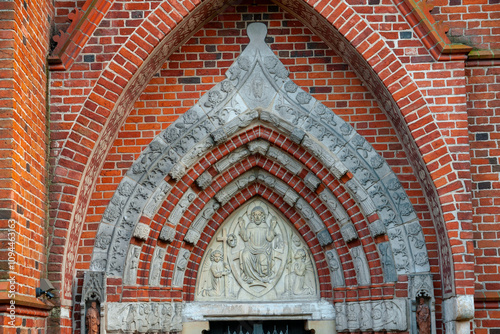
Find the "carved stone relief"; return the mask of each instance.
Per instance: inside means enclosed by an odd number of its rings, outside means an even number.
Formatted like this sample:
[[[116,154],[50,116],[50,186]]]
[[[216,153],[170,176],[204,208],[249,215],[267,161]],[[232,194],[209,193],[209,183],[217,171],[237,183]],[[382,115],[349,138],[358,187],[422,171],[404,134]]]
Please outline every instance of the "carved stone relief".
[[[363,212],[365,216],[369,216],[377,210],[372,200],[367,193],[355,178],[352,179],[346,182],[347,189],[360,206],[360,207]]]
[[[237,162],[251,154],[250,153],[250,151],[244,147],[236,150],[231,153],[226,157],[215,164],[215,169],[220,173],[222,172],[233,165]]]
[[[213,147],[214,143],[210,136],[202,141],[197,143],[188,153],[183,156],[180,162],[188,169],[190,168],[200,159]],[[205,128],[207,133],[213,129],[213,125]],[[210,123],[207,121],[208,125]],[[201,135],[204,137],[204,134]]]
[[[369,224],[369,229],[371,234],[374,238],[378,236],[386,234],[386,230],[385,226],[381,220],[379,219]]]
[[[270,142],[263,140],[255,140],[249,143],[248,144],[248,148],[252,154],[257,154],[266,155],[270,146]]]
[[[201,263],[201,269],[198,274],[195,300],[199,301],[210,300],[237,300],[242,301],[267,300],[271,301],[282,300],[316,300],[319,296],[319,285],[314,263],[308,247],[294,229],[282,217],[273,207],[263,200],[256,199],[247,203],[231,215],[220,227],[206,251]]]
[[[208,222],[219,208],[221,204],[212,199],[206,204],[204,208],[199,214],[189,228],[183,240],[192,244],[196,244],[203,230]]]
[[[118,188],[103,216],[91,264],[92,270],[105,270],[111,276],[121,276],[126,266],[127,248],[132,234],[141,214],[151,218],[155,215],[161,202],[170,190],[164,180],[168,173],[176,180],[180,179],[191,165],[212,146],[225,142],[230,135],[246,127],[258,118],[305,148],[339,179],[350,170],[354,175],[347,187],[365,215],[377,212],[381,219],[369,225],[373,237],[387,232],[392,248],[397,273],[410,273],[414,271],[427,271],[429,267],[425,247],[419,249],[423,235],[413,224],[418,221],[405,192],[384,160],[352,127],[319,102],[309,96],[287,78],[288,72],[264,41],[265,27],[260,24],[251,24],[249,28],[249,35],[259,32],[242,54],[226,73],[227,79],[217,85],[201,98],[199,102],[164,131],[153,141],[134,164]],[[181,200],[160,235],[161,240],[170,242],[174,239],[176,225],[189,204]],[[315,232],[321,245],[325,246],[332,242],[331,235],[318,217],[306,218],[305,210],[298,210]],[[350,220],[340,204],[331,199],[329,189],[320,194],[322,200],[332,212],[341,227]],[[299,206],[300,200],[294,191],[284,187],[283,181],[264,178],[263,182],[273,186],[289,205]],[[241,149],[244,155],[258,153],[279,160],[269,143],[259,140],[249,143]],[[225,204],[245,181],[230,184],[216,195],[216,199]],[[196,182],[201,189],[208,187],[212,180],[209,174],[204,173]],[[286,166],[293,174],[299,173],[299,162],[295,167],[293,158]],[[444,271],[451,271],[451,258],[445,258],[446,264]],[[310,189],[316,189],[317,179],[307,183]],[[433,217],[439,217],[439,205],[432,211]],[[447,292],[454,282],[443,281]],[[343,237],[349,240],[352,234],[344,230]],[[442,244],[447,244],[447,240],[437,240]],[[262,87],[270,88],[261,91]]]
[[[94,271],[88,271],[84,273],[84,281],[82,291],[82,302],[92,300],[96,300],[101,303],[105,301],[105,292],[106,294],[105,285],[105,273],[102,271],[98,272]]]
[[[177,225],[182,217],[189,206],[194,200],[196,197],[196,193],[190,188],[188,188],[170,214],[168,218],[168,222],[175,226]]]
[[[382,265],[383,270],[384,282],[397,282],[397,275],[393,256],[391,247],[389,242],[384,242],[377,245],[380,253]]]
[[[124,178],[124,180],[119,185],[117,190],[114,194],[104,213],[102,218],[103,222],[113,225],[115,225],[120,217],[124,213],[125,206],[134,189],[136,185],[135,181],[128,178]]]
[[[277,161],[284,167],[289,170],[292,174],[296,175],[300,173],[303,169],[301,164],[299,163],[293,158],[288,155],[279,149],[274,147],[270,147],[267,153],[268,156]]]
[[[137,272],[141,250],[141,247],[133,245],[130,245],[126,263],[124,274],[124,285],[135,285],[137,278]]]
[[[426,272],[430,271],[430,267],[428,259],[427,251],[425,245],[425,241],[420,222],[416,221],[411,223],[405,224],[406,231],[409,239],[410,248],[415,266],[415,272]]]
[[[133,235],[136,239],[144,241],[146,241],[148,237],[150,232],[150,228],[149,225],[142,223],[138,223],[135,228]]]
[[[291,206],[295,205],[300,197],[289,185],[279,179],[275,176],[263,170],[259,170],[256,174],[258,180],[277,193],[282,196],[285,202]]]
[[[175,287],[182,287],[184,278],[185,270],[186,270],[190,255],[190,251],[186,249],[182,248],[181,248],[178,253],[175,265],[172,282],[172,286]]]
[[[320,193],[319,197],[322,201],[328,208],[335,218],[338,224],[342,226],[350,220],[349,217],[343,207],[339,202],[335,196],[331,192],[331,191],[326,188]]]
[[[291,140],[297,144],[301,144],[306,134],[305,133],[302,129],[296,128],[294,128],[290,134],[289,138]]]
[[[353,224],[349,222],[350,223],[347,223],[341,227],[340,231],[345,242],[348,243],[354,240],[358,239],[358,235],[356,229]]]
[[[331,249],[327,251],[325,251],[328,265],[330,270],[332,283],[333,287],[341,287],[345,286],[345,283],[343,269],[337,252],[335,249]]]
[[[338,303],[335,304],[336,314],[336,328],[338,332],[343,332],[347,331],[351,332],[360,331],[404,331],[408,329],[407,314],[407,299],[396,298],[391,300]]]
[[[371,277],[369,268],[367,260],[362,246],[358,246],[350,249],[352,259],[356,273],[358,284],[360,286],[366,286],[371,284]]]
[[[408,275],[408,289],[409,289],[408,293],[410,300],[415,300],[419,297],[424,296],[422,297],[434,298],[433,278],[431,273],[416,273]]]
[[[249,171],[240,176],[231,182],[219,191],[215,196],[218,202],[223,205],[227,203],[239,190],[243,189],[256,180],[258,175],[253,171]]]
[[[203,190],[205,190],[212,182],[213,178],[209,172],[210,171],[206,171],[200,175],[196,180],[196,183],[199,188]]]
[[[172,186],[171,186],[163,180],[162,182],[155,191],[147,203],[143,211],[143,215],[149,218],[153,218],[158,211],[160,206],[166,197],[168,193],[172,190]]]
[[[93,258],[91,263],[90,270],[95,271],[105,271],[107,263],[107,252],[112,240],[112,235],[114,228],[114,226],[102,222],[99,226],[94,245]]]
[[[414,271],[413,265],[408,244],[408,238],[404,228],[400,226],[401,227],[394,228],[388,231],[388,234],[391,245],[393,255],[395,260],[396,266],[396,270],[398,274],[404,274],[409,273]]]
[[[247,127],[259,118],[259,112],[256,110],[248,110],[247,112],[243,113],[238,117],[234,119],[223,127],[224,132],[226,133],[227,137],[230,137],[237,133],[241,129],[243,129]]]
[[[317,237],[319,244],[323,247],[324,247],[332,243],[333,241],[330,232],[325,228],[317,233]]]
[[[131,302],[127,303],[107,303],[106,329],[108,333],[148,333],[152,332],[159,333],[164,333],[182,330],[182,319],[180,319],[182,310],[182,303],[166,302]]]
[[[166,225],[164,225],[160,233],[159,238],[162,241],[167,242],[171,242],[174,240],[176,231],[175,230],[173,227]]]
[[[254,66],[256,66],[250,71],[252,72],[250,76],[247,80],[242,89],[240,93],[243,98],[248,106],[253,109],[254,108],[260,107],[264,108],[268,107],[276,94],[277,93],[273,85],[270,84],[270,80],[266,79],[266,74],[262,68],[261,62],[257,62]],[[266,63],[265,68],[268,64]]]
[[[163,264],[166,253],[166,249],[157,246],[154,251],[149,271],[149,286],[160,286],[161,275],[163,267]]]
[[[280,179],[273,175],[265,171],[261,170],[260,170],[255,174],[257,175],[257,179],[271,189],[272,189],[277,193],[282,196],[284,196],[287,192],[288,191],[292,191],[294,190],[289,187],[289,185],[282,181]]]
[[[306,221],[312,230],[316,233],[325,228],[326,227],[320,218],[310,205],[303,199],[301,198],[300,197],[295,206],[301,215]]]
[[[321,180],[315,176],[312,172],[309,172],[304,179],[304,182],[307,187],[312,191],[315,191],[321,183]]]

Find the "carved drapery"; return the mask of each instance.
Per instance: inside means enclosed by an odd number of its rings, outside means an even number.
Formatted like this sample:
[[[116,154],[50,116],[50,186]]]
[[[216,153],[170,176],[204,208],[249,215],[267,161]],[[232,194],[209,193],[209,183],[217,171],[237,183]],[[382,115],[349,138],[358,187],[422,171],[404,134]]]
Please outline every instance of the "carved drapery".
[[[195,299],[199,301],[268,301],[291,300],[317,300],[319,296],[319,286],[317,272],[308,247],[292,226],[274,208],[262,200],[257,199],[249,202],[232,214],[219,229],[206,251],[198,275]]]

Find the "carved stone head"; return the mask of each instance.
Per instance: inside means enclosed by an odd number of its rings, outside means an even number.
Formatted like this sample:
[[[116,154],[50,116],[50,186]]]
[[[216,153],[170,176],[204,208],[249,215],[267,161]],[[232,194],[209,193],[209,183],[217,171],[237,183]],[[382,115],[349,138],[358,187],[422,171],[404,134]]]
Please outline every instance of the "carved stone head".
[[[251,210],[251,221],[258,225],[265,221],[265,212],[263,208],[259,206],[257,206]]]

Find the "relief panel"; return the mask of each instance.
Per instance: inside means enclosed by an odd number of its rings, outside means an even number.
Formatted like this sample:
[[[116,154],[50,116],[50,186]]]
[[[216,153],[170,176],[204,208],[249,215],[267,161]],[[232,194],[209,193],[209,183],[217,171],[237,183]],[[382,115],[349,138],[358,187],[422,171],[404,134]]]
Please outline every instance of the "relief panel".
[[[241,301],[312,300],[317,300],[319,296],[319,285],[315,265],[308,247],[297,232],[273,207],[263,200],[256,199],[242,206],[224,222],[215,235],[205,253],[198,276],[195,299],[199,301],[214,301],[218,300]]]

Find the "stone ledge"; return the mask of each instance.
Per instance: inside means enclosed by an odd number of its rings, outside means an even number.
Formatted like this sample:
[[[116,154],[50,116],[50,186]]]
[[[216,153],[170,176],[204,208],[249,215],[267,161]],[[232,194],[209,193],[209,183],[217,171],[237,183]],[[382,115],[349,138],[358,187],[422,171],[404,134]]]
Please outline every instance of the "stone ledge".
[[[183,311],[183,321],[187,322],[223,320],[234,320],[240,318],[247,320],[283,320],[287,319],[308,320],[335,320],[335,310],[332,304],[326,301],[314,301],[312,302],[298,302],[264,303],[207,303],[197,302],[186,304]]]

